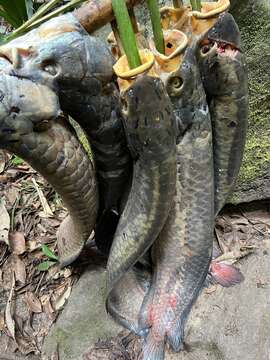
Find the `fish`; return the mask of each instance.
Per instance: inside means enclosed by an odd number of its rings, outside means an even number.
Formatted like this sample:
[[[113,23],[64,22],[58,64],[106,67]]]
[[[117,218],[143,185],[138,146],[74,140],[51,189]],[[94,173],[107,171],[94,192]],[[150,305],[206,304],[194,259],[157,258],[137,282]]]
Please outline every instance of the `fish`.
[[[19,156],[27,162],[48,181],[62,198],[69,213],[60,226],[57,233],[57,237],[60,267],[64,267],[74,261],[79,255],[84,245],[94,228],[98,210],[98,192],[94,166],[78,140],[74,131],[65,120],[59,117],[59,103],[57,95],[49,88],[44,85],[37,84],[29,79],[23,79],[5,74],[0,74],[0,147]]]
[[[179,100],[179,108],[184,104],[189,110],[189,114],[192,118],[192,122],[181,135],[177,149],[177,181],[173,204],[165,225],[152,247],[153,278],[149,291],[144,300],[139,317],[139,326],[141,333],[145,338],[143,349],[143,360],[164,360],[166,342],[176,352],[182,349],[184,334],[184,328],[188,315],[204,284],[208,271],[212,255],[214,219],[214,173],[212,143],[212,131],[210,115],[196,57],[196,47],[190,47],[186,51],[182,64],[178,70],[172,74],[167,87],[169,96]],[[175,78],[183,78],[183,84],[180,90]],[[189,91],[184,90],[190,85]]]
[[[108,299],[112,290],[128,271],[149,248],[154,242],[165,223],[169,213],[175,191],[176,177],[176,136],[175,119],[173,115],[172,106],[163,84],[159,78],[146,75],[136,77],[132,85],[122,94],[122,111],[124,119],[124,126],[129,148],[134,160],[132,183],[128,198],[117,227],[107,264],[107,285]]]
[[[203,84],[205,89],[209,106],[211,116],[213,131],[214,166],[215,176],[215,214],[217,215],[225,204],[235,185],[242,161],[244,150],[248,120],[248,86],[247,69],[245,57],[241,49],[241,41],[239,29],[232,15],[228,13],[220,14],[216,24],[199,40],[198,58]]]
[[[98,216],[95,228],[95,238],[96,244],[100,251],[108,255],[115,231],[124,205],[123,196],[128,191],[132,172],[132,160],[127,145],[121,117],[119,98],[119,92],[114,82],[113,65],[114,60],[106,43],[99,39],[88,34],[72,14],[66,14],[50,20],[23,36],[12,41],[5,45],[0,47],[0,56],[8,58],[13,65],[12,73],[50,87],[58,93],[61,109],[78,123],[83,130],[91,146],[91,151],[94,161],[99,193],[99,206]]]
[[[99,94],[94,97],[90,95],[83,96],[78,105],[73,103],[73,107],[69,109],[64,106],[63,107],[81,126],[85,131],[90,142],[96,169],[100,198],[100,208],[95,229],[95,242],[98,248],[103,254],[108,255],[122,210],[126,192],[128,192],[132,171],[132,159],[126,141],[120,110],[119,93],[114,84],[111,83],[106,86],[106,91],[101,90]]]

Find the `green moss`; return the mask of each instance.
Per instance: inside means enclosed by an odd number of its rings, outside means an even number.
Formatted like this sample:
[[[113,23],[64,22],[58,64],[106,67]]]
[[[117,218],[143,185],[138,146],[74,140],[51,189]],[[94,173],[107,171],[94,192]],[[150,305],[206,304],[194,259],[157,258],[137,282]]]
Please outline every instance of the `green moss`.
[[[247,58],[247,62],[249,74],[249,104],[250,108],[249,117],[249,123],[244,157],[238,180],[238,188],[253,181],[257,178],[262,177],[269,172],[270,166],[270,86],[269,59],[269,43],[270,29],[269,22],[270,8],[268,2],[262,1],[256,3],[256,13],[252,7],[252,1],[238,1],[234,11],[233,12],[241,30],[243,45]],[[234,194],[230,200],[236,200],[232,202],[237,202],[237,194]]]

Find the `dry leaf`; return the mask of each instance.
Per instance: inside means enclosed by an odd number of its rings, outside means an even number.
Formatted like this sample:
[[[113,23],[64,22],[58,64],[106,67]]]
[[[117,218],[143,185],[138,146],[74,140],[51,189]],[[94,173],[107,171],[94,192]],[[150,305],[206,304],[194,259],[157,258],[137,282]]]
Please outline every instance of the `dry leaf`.
[[[20,255],[24,253],[26,249],[25,242],[25,238],[23,233],[18,231],[13,231],[15,232],[10,232],[9,237],[9,244],[12,252],[17,255]]]
[[[6,325],[11,337],[15,340],[15,321],[14,321],[11,313],[12,301],[13,294],[15,285],[15,279],[14,272],[12,278],[12,283],[10,292],[7,303],[5,311],[5,321]]]
[[[205,293],[207,294],[211,294],[215,292],[217,289],[217,285],[214,285],[210,286],[211,287],[205,289]]]
[[[9,205],[12,206],[13,206],[15,202],[19,196],[19,190],[16,186],[12,186],[8,188],[6,192],[5,190],[5,196]]]
[[[55,306],[54,306],[56,311],[61,309],[65,304],[71,293],[72,286],[68,286],[62,294],[57,298],[55,302]]]
[[[43,216],[41,217],[53,217],[53,213],[42,191],[34,178],[32,178],[32,181],[38,194],[43,210]]]
[[[25,294],[25,299],[24,299],[30,311],[34,313],[41,313],[42,311],[42,306],[39,300],[34,293],[30,292],[29,292]]]
[[[35,339],[31,337],[26,337],[22,335],[19,334],[17,337],[16,341],[19,349],[20,351],[23,355],[27,355],[38,351],[35,341]]]
[[[23,284],[25,284],[26,280],[26,270],[25,263],[16,255],[14,255],[14,269],[15,277],[16,281],[18,281]]]
[[[0,150],[0,173],[2,173],[4,171],[6,162],[8,160],[6,152],[4,150]]]
[[[48,316],[52,321],[55,317],[56,316],[53,308],[51,304],[50,299],[51,295],[47,294],[46,294],[42,296],[41,296],[40,300],[43,307],[44,311]]]
[[[5,326],[5,322],[4,315],[0,313],[0,332],[4,330]]]
[[[10,227],[10,218],[5,206],[3,199],[0,199],[0,242],[2,241],[9,245],[8,236],[9,231]]]

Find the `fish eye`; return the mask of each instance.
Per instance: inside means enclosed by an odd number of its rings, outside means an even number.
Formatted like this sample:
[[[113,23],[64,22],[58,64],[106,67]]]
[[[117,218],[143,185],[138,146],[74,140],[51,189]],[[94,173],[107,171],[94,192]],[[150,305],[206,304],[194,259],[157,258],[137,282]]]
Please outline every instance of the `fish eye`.
[[[213,42],[209,42],[204,44],[203,44],[200,49],[200,51],[203,56],[207,54],[208,52],[209,54],[209,52],[214,45]]]
[[[48,73],[53,76],[56,76],[59,72],[59,67],[58,69],[57,63],[56,65],[53,61],[47,60],[45,61],[43,61],[41,65],[42,70]]]
[[[172,79],[172,83],[171,83],[174,88],[176,89],[180,89],[182,87],[183,83],[183,79],[179,77],[175,77]]]
[[[171,96],[176,95],[180,92],[183,86],[184,82],[182,78],[177,76],[171,77],[167,85],[168,90],[168,94]]]

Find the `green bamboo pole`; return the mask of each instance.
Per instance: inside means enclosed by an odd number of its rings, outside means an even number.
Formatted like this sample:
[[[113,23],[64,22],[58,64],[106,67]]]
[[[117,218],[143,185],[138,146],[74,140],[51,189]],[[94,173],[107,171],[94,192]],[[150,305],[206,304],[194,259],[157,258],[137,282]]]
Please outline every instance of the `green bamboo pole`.
[[[112,6],[113,10],[116,20],[120,38],[127,58],[130,69],[136,68],[141,65],[141,62],[137,46],[136,41],[131,22],[125,1],[123,0],[112,0]]]
[[[190,1],[192,8],[193,11],[201,11],[201,0],[190,0]]]
[[[147,0],[147,4],[150,14],[150,15],[152,26],[154,36],[155,46],[158,51],[163,54],[165,53],[165,48],[163,34],[161,26],[160,18],[160,14],[157,2],[157,0]]]
[[[201,0],[196,0],[197,11],[200,11],[201,13]]]

